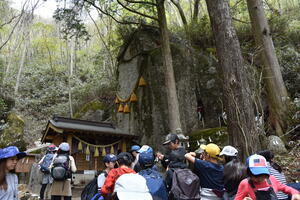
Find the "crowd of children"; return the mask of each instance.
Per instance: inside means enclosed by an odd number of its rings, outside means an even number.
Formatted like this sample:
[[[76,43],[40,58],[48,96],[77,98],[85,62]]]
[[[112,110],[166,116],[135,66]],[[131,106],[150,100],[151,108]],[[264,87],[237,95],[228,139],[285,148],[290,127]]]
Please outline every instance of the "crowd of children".
[[[84,196],[83,200],[105,200],[109,199],[116,200],[175,200],[179,199],[226,200],[270,200],[283,199],[300,200],[300,195],[299,191],[287,185],[286,180],[279,165],[273,162],[274,155],[268,150],[259,152],[248,157],[245,166],[239,159],[237,149],[231,146],[226,146],[221,150],[217,145],[212,143],[200,146],[201,153],[187,152],[180,144],[179,137],[175,134],[169,134],[163,144],[171,151],[168,155],[164,155],[158,152],[156,154],[151,147],[147,145],[141,147],[137,145],[132,146],[129,152],[122,152],[117,155],[109,154],[102,159],[106,169],[97,176],[96,180],[97,189],[95,192],[87,191],[92,194]],[[69,200],[72,198],[71,183],[71,174],[77,171],[74,159],[69,153],[70,148],[68,143],[61,143],[58,148],[53,145],[49,146],[46,154],[39,163],[40,169],[43,173],[42,186],[40,193],[40,198],[44,200],[44,193],[47,185],[51,184],[51,200],[62,199]],[[18,200],[18,179],[14,172],[18,159],[23,158],[27,154],[19,151],[14,145],[0,150],[0,200]],[[159,170],[157,165],[158,161],[165,170]]]

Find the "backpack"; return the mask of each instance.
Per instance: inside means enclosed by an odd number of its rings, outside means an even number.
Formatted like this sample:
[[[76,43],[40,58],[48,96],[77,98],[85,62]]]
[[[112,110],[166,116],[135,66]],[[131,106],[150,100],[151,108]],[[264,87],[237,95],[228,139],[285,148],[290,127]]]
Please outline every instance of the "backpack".
[[[274,190],[272,186],[272,184],[269,178],[268,177],[267,182],[269,185],[269,189],[265,191],[263,190],[259,191],[261,190],[256,190],[256,188],[254,184],[250,178],[248,178],[248,182],[251,187],[252,188],[253,188],[255,195],[257,200],[278,200],[278,199]]]
[[[54,155],[55,154],[49,153],[47,154],[46,154],[41,164],[40,165],[40,171],[45,174],[49,174],[50,173],[50,169],[49,168],[52,162]]]
[[[147,186],[153,198],[153,200],[168,200],[168,195],[165,183],[161,175],[156,171],[152,169],[147,169],[139,172],[139,174],[145,178]]]
[[[68,155],[60,154],[62,155],[57,155],[53,160],[53,166],[51,170],[51,175],[54,180],[59,181],[63,181],[69,178],[71,178],[72,173],[70,167],[70,160]]]
[[[173,199],[180,200],[199,200],[200,198],[200,182],[199,177],[195,174],[189,169],[175,169],[173,174],[172,185],[170,193],[171,196],[172,194]]]
[[[81,200],[99,200],[104,199],[102,195],[99,193],[98,189],[97,177],[90,182],[86,185],[81,194]],[[106,171],[103,171],[105,178],[108,175]]]

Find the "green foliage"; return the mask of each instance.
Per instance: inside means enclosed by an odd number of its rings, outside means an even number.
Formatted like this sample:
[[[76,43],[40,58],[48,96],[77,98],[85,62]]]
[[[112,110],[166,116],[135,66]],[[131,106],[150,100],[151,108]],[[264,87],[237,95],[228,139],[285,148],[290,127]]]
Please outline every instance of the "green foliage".
[[[217,144],[227,144],[228,142],[228,137],[227,128],[225,127],[218,127],[216,128],[212,128],[200,130],[196,130],[191,133],[190,137],[191,145],[191,149],[194,150],[197,148],[197,141],[200,141],[204,139],[206,142],[206,144],[211,143],[211,142]]]

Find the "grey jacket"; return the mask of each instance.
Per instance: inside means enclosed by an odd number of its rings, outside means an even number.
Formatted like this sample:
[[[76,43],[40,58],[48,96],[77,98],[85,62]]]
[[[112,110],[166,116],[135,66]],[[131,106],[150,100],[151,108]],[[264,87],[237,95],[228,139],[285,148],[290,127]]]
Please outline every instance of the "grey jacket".
[[[8,173],[6,176],[6,180],[8,187],[6,191],[4,190],[0,190],[0,199],[3,200],[18,200],[18,180],[17,175],[12,173]]]

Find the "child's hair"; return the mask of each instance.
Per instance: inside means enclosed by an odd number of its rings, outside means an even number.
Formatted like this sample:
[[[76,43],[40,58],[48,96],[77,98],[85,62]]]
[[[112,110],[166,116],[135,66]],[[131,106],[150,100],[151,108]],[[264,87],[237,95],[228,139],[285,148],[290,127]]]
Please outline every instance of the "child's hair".
[[[234,160],[238,160],[237,156],[230,156],[224,155],[224,159],[225,163],[229,163],[229,162]]]
[[[282,170],[281,166],[274,162],[273,163],[274,154],[269,150],[264,150],[260,151],[256,154],[262,155],[270,164],[273,168],[281,173],[282,171]]]
[[[120,153],[117,157],[117,161],[119,166],[122,165],[124,165],[128,167],[131,167],[131,165],[133,161],[132,155],[130,153],[124,152],[126,153]]]
[[[6,180],[6,159],[1,159],[0,162],[0,190],[4,190],[6,191],[8,186]]]

